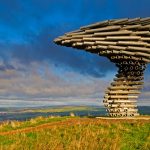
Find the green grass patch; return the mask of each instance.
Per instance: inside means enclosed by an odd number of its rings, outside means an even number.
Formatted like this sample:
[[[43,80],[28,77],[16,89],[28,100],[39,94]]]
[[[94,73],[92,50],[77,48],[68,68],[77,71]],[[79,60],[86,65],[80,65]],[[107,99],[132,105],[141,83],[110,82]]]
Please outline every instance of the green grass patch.
[[[32,119],[28,121],[13,121],[7,122],[7,121],[1,124],[0,131],[0,132],[9,131],[20,129],[26,128],[29,127],[35,127],[39,125],[41,125],[47,123],[58,122],[69,119],[71,117],[39,117]]]
[[[48,128],[44,128],[37,131],[31,131],[26,133],[22,132],[23,133],[17,133],[13,135],[0,136],[0,140],[1,150],[10,149],[14,149],[18,150],[19,149],[44,150],[48,149],[53,150],[102,150],[112,150],[110,149],[119,150],[150,150],[150,121],[136,120],[137,121],[131,120],[102,120],[98,119],[80,118],[74,117],[76,118],[70,118],[62,117],[60,118],[52,118],[52,121],[49,117],[46,121],[38,119],[37,123],[33,125],[35,125],[44,123],[48,121],[53,122],[64,122],[63,126],[57,124],[52,127]],[[66,121],[68,119],[75,123],[68,125]],[[34,118],[32,121],[34,122]]]
[[[67,112],[82,111],[93,111],[91,110],[96,111],[100,111],[101,108],[96,107],[84,106],[64,106],[60,107],[47,108],[33,109],[29,109],[22,111],[25,112],[44,112],[42,113],[47,112]]]

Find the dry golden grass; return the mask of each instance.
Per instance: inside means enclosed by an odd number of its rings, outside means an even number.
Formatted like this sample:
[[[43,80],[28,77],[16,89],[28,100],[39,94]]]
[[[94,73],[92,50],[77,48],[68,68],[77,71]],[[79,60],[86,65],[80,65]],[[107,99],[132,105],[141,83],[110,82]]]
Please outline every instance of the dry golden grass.
[[[121,150],[134,150],[138,149],[143,150],[150,150],[150,120],[121,120],[123,119],[114,120],[90,118],[65,118],[61,117],[59,121],[58,120],[42,123],[42,124],[30,127],[26,127],[15,130],[14,129],[18,127],[16,127],[7,131],[0,132],[0,146],[1,150]],[[32,119],[33,124],[36,124]],[[41,120],[45,120],[42,117]],[[37,124],[38,120],[36,123]]]

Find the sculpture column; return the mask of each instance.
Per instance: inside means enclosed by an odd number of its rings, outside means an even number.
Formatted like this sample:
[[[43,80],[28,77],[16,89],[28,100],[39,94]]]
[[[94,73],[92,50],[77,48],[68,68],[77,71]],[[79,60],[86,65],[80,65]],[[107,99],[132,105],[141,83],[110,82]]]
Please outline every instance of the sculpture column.
[[[115,61],[117,67],[119,68],[118,73],[111,84],[108,88],[105,93],[104,100],[104,105],[107,109],[109,116],[115,117],[130,116],[137,116],[139,115],[137,107],[137,99],[140,93],[140,91],[144,82],[142,82],[143,78],[143,73],[146,67],[146,65],[145,63],[141,63],[138,61],[131,60],[133,61],[122,60],[124,61]]]

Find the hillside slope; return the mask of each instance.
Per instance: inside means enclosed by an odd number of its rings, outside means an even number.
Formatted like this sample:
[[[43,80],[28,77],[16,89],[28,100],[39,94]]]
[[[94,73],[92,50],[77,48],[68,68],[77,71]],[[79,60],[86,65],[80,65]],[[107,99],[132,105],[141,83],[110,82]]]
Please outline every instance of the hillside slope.
[[[21,149],[30,150],[28,149],[35,150],[98,150],[102,149],[104,150],[111,149],[118,150],[116,149],[127,150],[133,150],[137,149],[144,150],[150,150],[150,119],[149,117],[130,119],[124,119],[92,118],[62,117],[50,118],[46,118],[38,117],[40,118],[33,119],[29,121],[23,122],[16,122],[6,123],[1,124],[0,129],[0,142],[1,150],[16,150]]]

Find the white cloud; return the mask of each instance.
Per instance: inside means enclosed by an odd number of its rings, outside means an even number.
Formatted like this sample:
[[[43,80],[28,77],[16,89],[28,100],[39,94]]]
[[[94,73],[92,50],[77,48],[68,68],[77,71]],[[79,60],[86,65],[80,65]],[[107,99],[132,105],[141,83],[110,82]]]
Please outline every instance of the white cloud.
[[[28,67],[18,63],[17,61],[13,60],[10,65],[15,66],[15,69],[7,69],[0,72],[0,106],[8,105],[13,106],[33,106],[46,105],[69,104],[79,104],[85,105],[89,104],[102,105],[102,102],[105,90],[112,80],[114,76],[114,73],[108,75],[104,78],[96,78],[89,76],[85,76],[78,73],[71,71],[61,69],[63,68],[58,68],[48,64],[50,63],[44,62],[39,64],[35,63],[30,64]],[[146,75],[144,88],[137,103],[140,105],[150,105],[149,97],[150,97],[149,89],[150,89],[150,81],[148,76]]]
[[[84,76],[78,73],[62,70],[58,68],[57,69],[57,73],[53,67],[55,67],[50,65],[46,62],[45,62],[41,64],[36,63],[32,63],[28,69],[23,66],[15,61],[13,61],[12,64],[15,65],[15,69],[10,70],[8,69],[5,70],[0,72],[0,94],[1,96],[0,105],[2,105],[2,103],[7,103],[9,102],[5,100],[9,100],[10,104],[12,99],[13,105],[14,105],[14,101],[13,100],[22,101],[22,105],[27,105],[23,102],[26,101],[26,103],[30,103],[30,101],[41,101],[44,99],[46,99],[42,102],[46,104],[52,105],[56,103],[60,103],[71,104],[71,103],[80,104],[92,103],[94,104],[101,103],[104,92],[105,89],[108,84],[109,83],[102,78],[99,79],[88,76]]]

